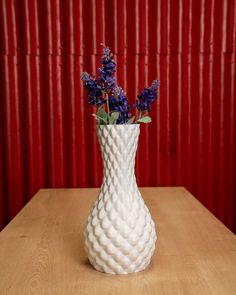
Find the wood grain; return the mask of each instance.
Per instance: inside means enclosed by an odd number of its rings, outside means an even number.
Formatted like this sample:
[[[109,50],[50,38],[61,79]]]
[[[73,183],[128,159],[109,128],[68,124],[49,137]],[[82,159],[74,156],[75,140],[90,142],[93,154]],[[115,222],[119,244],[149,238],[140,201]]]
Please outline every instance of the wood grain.
[[[42,189],[34,197],[5,229],[0,234],[0,294],[72,294],[115,295],[164,294],[231,295],[236,294],[236,236],[229,230],[204,207],[188,192],[182,187],[175,188],[146,188],[140,189],[156,223],[158,236],[157,248],[151,265],[145,272],[123,276],[109,275],[97,272],[89,265],[83,246],[83,230],[89,210],[96,198],[99,189]]]

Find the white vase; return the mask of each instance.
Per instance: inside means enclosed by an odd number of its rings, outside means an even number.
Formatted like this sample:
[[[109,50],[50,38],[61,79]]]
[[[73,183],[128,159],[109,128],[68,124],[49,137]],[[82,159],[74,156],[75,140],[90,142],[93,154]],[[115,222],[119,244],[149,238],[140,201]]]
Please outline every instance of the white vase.
[[[132,125],[101,125],[97,127],[97,132],[103,159],[103,181],[99,195],[89,215],[85,231],[85,245],[90,263],[99,271],[114,274],[125,274],[142,271],[148,266],[155,249],[156,236],[155,225],[138,189],[134,172],[135,158],[140,128],[137,123]]]

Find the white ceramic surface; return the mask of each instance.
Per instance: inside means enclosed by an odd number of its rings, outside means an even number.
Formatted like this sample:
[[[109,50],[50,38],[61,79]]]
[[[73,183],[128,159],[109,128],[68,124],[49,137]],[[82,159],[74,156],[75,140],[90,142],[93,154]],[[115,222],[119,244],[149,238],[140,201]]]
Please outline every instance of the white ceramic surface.
[[[85,245],[90,263],[99,271],[114,274],[125,274],[144,270],[149,264],[155,249],[156,236],[155,225],[138,189],[134,172],[135,158],[140,128],[136,123],[135,125],[102,125],[97,127],[97,132],[103,159],[103,181],[99,195],[89,215],[85,231]]]

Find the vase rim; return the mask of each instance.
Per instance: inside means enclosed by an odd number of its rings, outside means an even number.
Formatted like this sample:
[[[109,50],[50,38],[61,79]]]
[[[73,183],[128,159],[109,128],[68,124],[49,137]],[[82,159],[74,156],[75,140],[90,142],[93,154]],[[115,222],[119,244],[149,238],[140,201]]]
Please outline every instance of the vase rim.
[[[126,124],[128,125],[124,124],[118,124],[116,125],[112,124],[108,124],[106,125],[96,125],[97,128],[114,128],[112,127],[121,128],[132,128],[130,127],[135,128],[140,127],[140,124]]]

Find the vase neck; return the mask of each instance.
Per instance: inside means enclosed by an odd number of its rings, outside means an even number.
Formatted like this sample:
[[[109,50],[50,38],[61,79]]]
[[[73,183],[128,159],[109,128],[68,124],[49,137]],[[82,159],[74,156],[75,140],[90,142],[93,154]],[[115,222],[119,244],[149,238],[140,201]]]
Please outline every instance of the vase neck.
[[[135,157],[136,153],[139,134],[140,130],[138,125],[108,125],[104,126],[98,126],[97,131],[99,141],[103,160],[103,185],[109,183],[114,182],[117,187],[121,186],[125,189],[129,189],[130,186],[136,185],[136,181],[134,172],[135,162]]]

